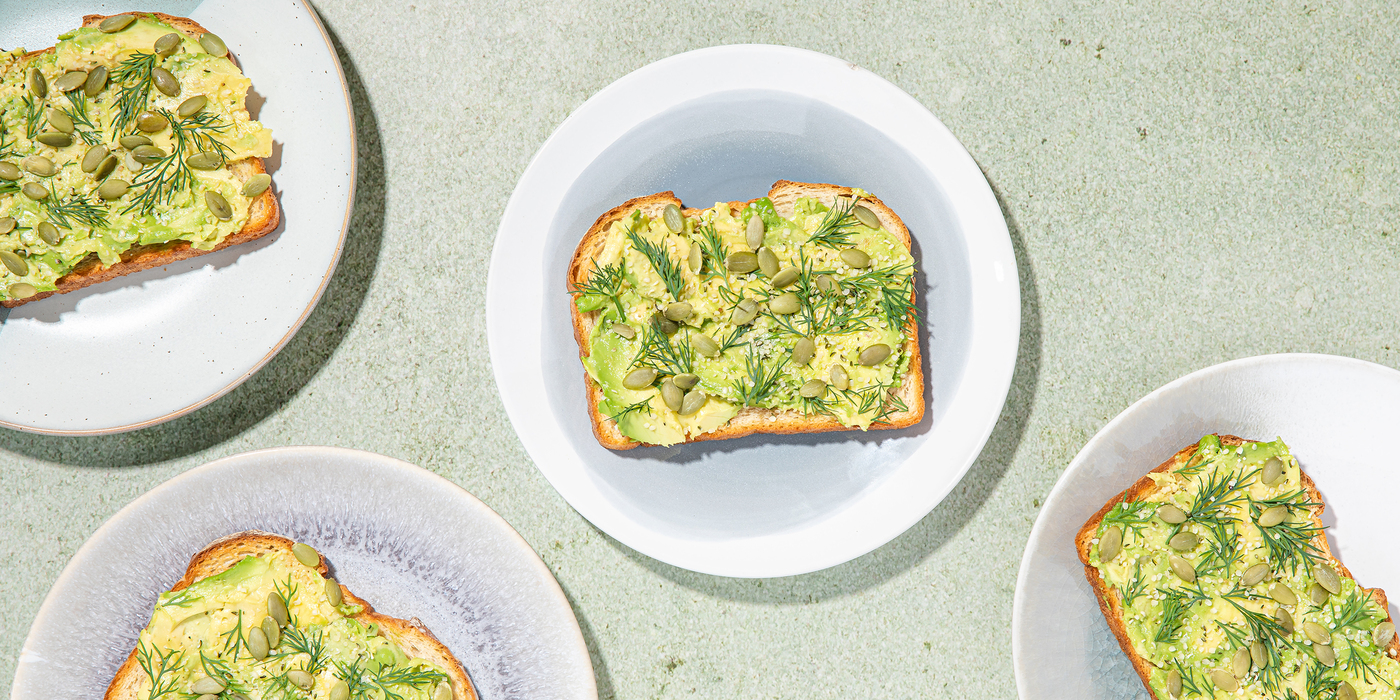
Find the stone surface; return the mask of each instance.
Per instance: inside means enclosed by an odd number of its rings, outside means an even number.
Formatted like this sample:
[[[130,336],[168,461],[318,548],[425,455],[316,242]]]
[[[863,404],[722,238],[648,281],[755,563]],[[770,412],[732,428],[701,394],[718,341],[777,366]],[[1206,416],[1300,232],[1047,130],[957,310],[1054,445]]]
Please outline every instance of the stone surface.
[[[274,445],[331,444],[370,450],[412,461],[459,483],[502,514],[541,554],[571,598],[589,644],[603,698],[1013,697],[1009,621],[1017,567],[1038,503],[1079,448],[1108,420],[1145,393],[1185,373],[1228,359],[1274,352],[1326,352],[1400,365],[1397,174],[1400,169],[1400,65],[1393,60],[1400,19],[1385,3],[1197,3],[1183,13],[1175,3],[838,3],[658,4],[587,0],[504,9],[494,3],[322,0],[315,3],[341,51],[357,111],[361,179],[344,259],[318,309],[285,350],[248,383],[193,415],[133,434],[81,439],[0,433],[0,677],[12,677],[19,646],[47,590],[83,539],[122,506],[176,473],[221,456]],[[908,532],[875,552],[825,572],[781,580],[726,580],[680,571],[636,554],[593,529],[552,490],[529,461],[499,407],[485,343],[483,282],[497,221],[518,176],[549,133],[589,95],[633,69],[686,49],[746,41],[790,44],[840,56],[884,76],[927,105],[961,139],[989,177],[1006,213],[1021,270],[1024,315],[1019,364],[1003,416],[983,455],[947,500]]]

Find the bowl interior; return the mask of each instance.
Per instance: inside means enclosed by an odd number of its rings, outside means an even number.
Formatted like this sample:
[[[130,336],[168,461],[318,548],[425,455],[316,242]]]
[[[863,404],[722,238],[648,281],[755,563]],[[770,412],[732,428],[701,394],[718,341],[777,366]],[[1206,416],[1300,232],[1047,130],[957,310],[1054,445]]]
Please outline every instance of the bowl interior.
[[[543,263],[546,288],[541,340],[549,406],[598,489],[624,515],[658,534],[690,540],[721,541],[794,531],[838,512],[898,470],[921,444],[959,386],[966,365],[971,324],[971,286],[966,247],[951,203],[932,175],[906,149],[865,122],[820,100],[778,90],[738,90],[712,93],[666,110],[628,131],[600,153],[566,193],[548,231]],[[583,370],[573,337],[553,330],[570,326],[569,297],[564,288],[567,265],[579,240],[600,214],[628,199],[671,189],[688,206],[705,207],[719,201],[746,200],[763,195],[777,179],[859,186],[879,197],[899,214],[913,234],[918,303],[924,324],[922,341],[927,410],[922,423],[902,430],[776,436],[766,435],[664,448],[646,447],[624,452],[607,451],[596,442],[588,421]]]

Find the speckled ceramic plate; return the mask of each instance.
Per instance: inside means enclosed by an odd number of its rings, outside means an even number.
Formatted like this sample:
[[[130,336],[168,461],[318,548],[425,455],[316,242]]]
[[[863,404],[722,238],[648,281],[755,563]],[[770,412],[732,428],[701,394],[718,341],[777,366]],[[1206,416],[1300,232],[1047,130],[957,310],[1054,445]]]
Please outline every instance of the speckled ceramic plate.
[[[508,416],[537,467],[578,512],[625,545],[669,564],[710,574],[743,577],[795,575],[833,566],[873,550],[908,529],[938,504],[974,462],[999,416],[1014,368],[1020,321],[1018,276],[1010,238],[997,201],[972,158],[926,107],[881,77],[832,56],[787,47],[747,45],[710,48],[673,56],[626,75],[591,98],[563,123],[535,156],[507,205],[493,251],[487,294],[487,325],[493,368]],[[580,239],[600,214],[632,197],[672,190],[689,206],[761,197],[778,179],[859,186],[875,194],[897,212],[912,232],[922,330],[926,413],[920,424],[899,430],[774,436],[770,435],[616,452],[600,447],[592,432],[578,348],[572,335],[565,269]]]
[[[0,312],[0,353],[8,370],[0,373],[0,426],[41,433],[86,434],[118,432],[152,425],[199,408],[245,381],[284,346],[313,309],[339,259],[353,195],[356,152],[349,98],[334,50],[310,7],[300,0],[234,0],[122,2],[51,0],[0,3],[0,46],[49,47],[59,34],[80,25],[83,14],[111,14],[136,9],[191,17],[224,38],[253,84],[248,101],[250,111],[273,131],[274,148],[266,163],[282,205],[282,225],[259,240]]]
[[[1400,559],[1395,558],[1392,537],[1395,505],[1400,499],[1400,479],[1395,478],[1396,459],[1368,438],[1393,435],[1400,422],[1400,372],[1367,362],[1334,356],[1285,354],[1242,359],[1206,368],[1166,385],[1131,406],[1102,429],[1077,455],[1047,498],[1030,536],[1018,577],[1012,623],[1014,667],[1021,700],[1148,698],[1147,693],[1103,618],[1073,546],[1075,533],[1105,502],[1179,450],[1208,433],[1225,433],[1262,441],[1282,437],[1322,493],[1330,547],[1363,585],[1400,593]],[[1400,615],[1392,596],[1391,615]]]
[[[536,554],[503,519],[460,487],[423,469],[387,457],[343,448],[295,447],[264,450],[229,457],[189,471],[148,492],[113,516],[74,555],[43,603],[20,654],[12,696],[15,700],[100,697],[150,617],[156,598],[182,576],[191,556],[217,537],[250,529],[265,530],[311,544],[325,555],[339,581],[383,613],[400,618],[418,617],[461,661],[483,699],[597,700],[591,662],[573,612],[556,581]]]

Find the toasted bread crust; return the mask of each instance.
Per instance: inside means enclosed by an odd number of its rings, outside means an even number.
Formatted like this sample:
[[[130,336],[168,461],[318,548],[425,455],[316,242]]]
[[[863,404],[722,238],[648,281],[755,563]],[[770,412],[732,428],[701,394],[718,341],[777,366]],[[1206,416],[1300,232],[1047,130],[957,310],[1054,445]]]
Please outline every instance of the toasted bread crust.
[[[1098,569],[1089,562],[1090,551],[1098,526],[1105,516],[1120,502],[1136,502],[1154,493],[1158,485],[1146,475],[1106,503],[1077,533],[1075,543],[1079,558],[1084,567],[1086,578],[1093,589],[1106,621],[1151,696],[1160,700],[1170,700],[1155,694],[1149,683],[1154,666],[1134,649],[1125,624],[1121,597],[1103,579]],[[1311,478],[1299,469],[1300,480],[1308,495],[1308,501],[1319,504],[1308,509],[1316,526],[1322,528],[1321,516],[1325,509],[1322,497]],[[1341,576],[1354,579],[1353,574],[1332,554],[1324,532],[1319,531],[1313,540],[1325,561],[1330,562]],[[1167,472],[1172,466],[1190,460],[1200,445],[1194,444],[1182,449],[1148,473]],[[1381,588],[1365,589],[1387,615],[1387,621],[1392,621],[1388,611],[1388,599]],[[1217,435],[1223,446],[1237,447],[1251,441],[1231,435]],[[1386,649],[1393,657],[1400,652],[1400,639],[1394,639]]]
[[[341,584],[341,591],[345,602],[363,606],[363,611],[352,618],[366,624],[377,622],[385,637],[394,642],[412,658],[421,658],[431,661],[446,671],[451,678],[454,691],[454,700],[477,700],[478,696],[465,670],[447,648],[417,619],[404,620],[377,613],[368,602],[358,597]],[[184,576],[171,587],[172,591],[182,590],[196,581],[227,570],[248,556],[258,556],[276,552],[290,553],[294,541],[271,533],[254,530],[231,534],[216,540],[192,557]],[[139,694],[144,676],[133,649],[104,694],[104,700],[135,700]],[[324,577],[328,569],[323,555],[316,569]]]
[[[787,434],[858,430],[829,416],[804,414],[800,411],[745,407],[736,416],[716,430],[686,439],[684,443],[736,438],[754,434]],[[659,216],[667,205],[674,204],[687,216],[696,215],[704,209],[686,207],[670,190],[629,200],[609,210],[598,218],[579,243],[567,271],[567,288],[571,289],[584,283],[592,272],[597,254],[603,249],[608,229],[617,221],[637,210],[650,217]],[[912,319],[906,328],[905,350],[910,355],[909,370],[896,394],[909,410],[891,414],[886,422],[870,425],[873,430],[905,428],[918,423],[924,415],[923,378],[917,319]],[[798,183],[782,180],[775,183],[768,194],[780,215],[789,216],[798,197],[814,197],[828,206],[838,196],[852,196],[853,188],[827,184]],[[585,372],[587,403],[593,431],[600,444],[612,450],[628,450],[645,444],[627,437],[598,407],[605,397],[597,383]],[[860,202],[875,213],[885,229],[896,236],[908,251],[913,246],[910,232],[896,213],[876,197],[866,194]],[[602,312],[582,312],[571,302],[573,333],[583,359],[591,354],[591,334]],[[728,202],[732,212],[739,212],[757,199],[746,202]]]
[[[74,269],[56,281],[57,290],[43,292],[24,299],[0,301],[0,306],[12,308],[57,294],[70,292],[122,276],[210,253],[257,239],[273,231],[280,223],[280,206],[273,189],[270,187],[249,204],[249,219],[241,229],[210,250],[195,249],[188,241],[175,241],[161,244],[133,246],[122,254],[120,261],[110,266],[103,265],[93,253],[75,265]],[[157,12],[123,13],[154,18],[195,39],[208,31],[193,20]],[[245,182],[253,176],[267,172],[262,158],[251,157],[229,164],[237,179]],[[85,15],[82,26],[89,27],[99,24],[107,15]],[[25,57],[53,51],[54,47],[28,52]]]

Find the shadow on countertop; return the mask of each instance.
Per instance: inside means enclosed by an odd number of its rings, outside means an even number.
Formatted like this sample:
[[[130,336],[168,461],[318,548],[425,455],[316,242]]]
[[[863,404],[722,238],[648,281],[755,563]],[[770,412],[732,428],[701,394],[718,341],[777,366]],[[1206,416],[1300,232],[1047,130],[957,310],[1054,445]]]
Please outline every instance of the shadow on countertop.
[[[1007,398],[997,423],[979,457],[957,485],[936,508],[903,534],[872,552],[822,572],[820,585],[814,585],[813,574],[758,580],[718,577],[673,567],[635,551],[601,532],[603,539],[642,566],[682,586],[714,597],[764,604],[801,604],[853,594],[876,586],[918,565],[950,540],[981,507],[1007,471],[1022,441],[1038,384],[1042,350],[1040,303],[1035,274],[1025,247],[1024,237],[1002,191],[987,177],[1006,221],[1017,263],[1021,296],[1021,331],[1017,360]]]
[[[0,429],[0,449],[40,460],[89,467],[123,467],[163,462],[196,453],[235,437],[278,410],[316,376],[345,337],[363,303],[377,267],[385,223],[385,172],[383,148],[378,122],[359,73],[330,26],[325,27],[340,60],[348,87],[357,137],[357,178],[352,213],[339,264],[316,308],[286,346],[270,362],[241,385],[209,405],[167,423],[123,434],[88,437],[45,436]]]

